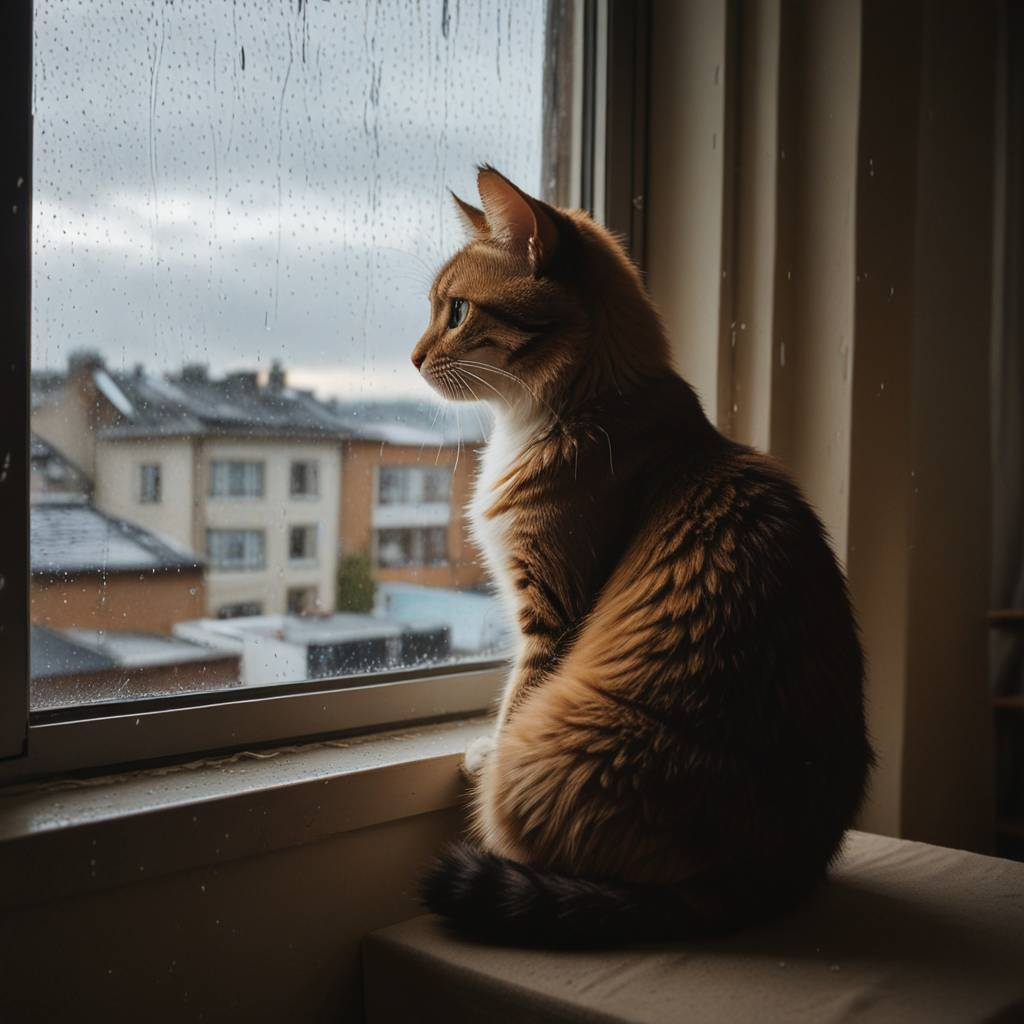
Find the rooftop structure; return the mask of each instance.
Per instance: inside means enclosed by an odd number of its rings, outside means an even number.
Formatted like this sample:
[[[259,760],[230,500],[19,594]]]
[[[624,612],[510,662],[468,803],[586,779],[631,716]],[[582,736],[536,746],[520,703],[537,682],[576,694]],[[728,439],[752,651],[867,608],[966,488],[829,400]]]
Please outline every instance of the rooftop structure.
[[[203,560],[179,543],[99,510],[82,497],[73,495],[54,497],[33,507],[31,519],[31,567],[34,575],[73,575],[87,573],[152,572],[202,568]]]

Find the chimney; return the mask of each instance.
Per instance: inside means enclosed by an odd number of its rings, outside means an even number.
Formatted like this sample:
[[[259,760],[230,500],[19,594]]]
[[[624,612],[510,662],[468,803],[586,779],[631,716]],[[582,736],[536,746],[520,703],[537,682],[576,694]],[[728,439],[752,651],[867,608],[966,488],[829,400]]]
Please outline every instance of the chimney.
[[[286,372],[282,366],[280,361],[275,359],[272,364],[268,377],[268,388],[271,393],[276,394],[281,394],[284,390],[286,386],[287,378]]]
[[[258,391],[258,376],[256,372],[252,371],[237,371],[226,375],[225,382],[229,388],[246,393],[252,393]]]
[[[73,377],[85,374],[91,374],[94,370],[104,368],[105,364],[103,357],[98,351],[90,349],[77,349],[68,354],[68,370],[69,376]]]

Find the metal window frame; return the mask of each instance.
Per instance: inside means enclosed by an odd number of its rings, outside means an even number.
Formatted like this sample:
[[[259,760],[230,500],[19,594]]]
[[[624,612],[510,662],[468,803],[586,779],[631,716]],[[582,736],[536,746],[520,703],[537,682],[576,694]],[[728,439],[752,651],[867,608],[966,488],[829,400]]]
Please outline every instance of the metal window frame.
[[[0,401],[13,427],[0,454],[0,519],[7,541],[0,556],[0,653],[6,672],[0,683],[0,784],[74,773],[91,773],[193,758],[208,754],[298,742],[398,726],[472,716],[490,711],[499,697],[508,666],[500,660],[250,688],[243,692],[219,691],[29,712],[29,394],[30,374],[32,1],[15,0],[2,22],[4,100],[10,107],[8,143],[0,157],[13,228],[2,233],[3,275],[0,286],[6,299],[9,353],[0,365]],[[559,202],[586,207],[624,237],[638,263],[642,263],[643,203],[634,203],[646,179],[647,39],[650,0],[551,0],[548,18],[549,45],[559,44],[559,56],[545,71],[548,87],[559,74],[555,96],[572,98],[570,145],[559,150],[556,169],[548,141],[565,130],[565,111],[545,126],[545,160],[550,166],[546,182],[557,181]],[[569,75],[565,74],[565,57],[574,52]]]
[[[5,9],[0,35],[4,55],[0,94],[9,106],[5,144],[0,153],[0,184],[5,196],[3,214],[7,224],[0,234],[0,293],[3,297],[5,332],[8,340],[0,366],[0,406],[5,412],[5,439],[0,452],[0,527],[5,541],[0,556],[0,661],[4,668],[0,683],[0,757],[23,757],[27,751],[29,692],[29,486],[30,482],[29,411],[31,291],[32,45],[32,12],[30,0],[17,0]]]

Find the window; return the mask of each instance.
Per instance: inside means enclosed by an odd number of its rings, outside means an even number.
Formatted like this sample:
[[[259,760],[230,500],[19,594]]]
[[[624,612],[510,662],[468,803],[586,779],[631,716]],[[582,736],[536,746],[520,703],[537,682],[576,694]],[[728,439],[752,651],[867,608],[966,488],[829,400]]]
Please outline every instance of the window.
[[[417,646],[402,639],[424,603],[443,616],[465,599],[495,617],[476,558],[452,559],[438,510],[474,469],[468,452],[453,475],[458,431],[408,364],[408,352],[423,328],[423,288],[409,285],[420,252],[451,252],[464,236],[444,189],[473,197],[476,162],[487,158],[525,187],[570,206],[593,203],[596,107],[580,93],[584,65],[575,48],[584,39],[592,92],[596,46],[574,21],[577,4],[480,0],[475,17],[458,20],[429,4],[387,18],[384,5],[124,5],[118,0],[37,0],[12,11],[3,46],[14,84],[4,95],[15,117],[1,161],[22,192],[2,241],[9,270],[0,283],[18,316],[11,318],[12,374],[0,377],[0,395],[27,447],[29,428],[71,466],[89,468],[79,499],[95,506],[101,531],[88,539],[102,563],[104,591],[85,607],[119,610],[106,622],[64,622],[54,611],[64,606],[58,585],[49,611],[37,580],[33,585],[32,629],[63,635],[65,628],[138,631],[130,612],[157,601],[182,610],[172,632],[197,646],[173,691],[156,683],[146,698],[208,718],[222,713],[188,694],[212,689],[238,704],[224,735],[263,741],[243,727],[254,688],[269,682],[300,698],[313,670],[297,668],[222,690],[199,656],[244,649],[253,619],[287,615],[289,591],[307,586],[309,566],[291,566],[290,551],[316,552],[320,606],[334,607],[343,550],[361,559],[358,610],[327,618],[328,647],[347,650],[348,634],[361,630],[358,643],[402,653]],[[10,693],[0,694],[0,756],[19,748],[29,699],[28,605],[14,565],[0,588],[1,649],[26,682],[9,715]],[[410,688],[430,684],[450,697],[403,702],[455,712],[488,706],[490,694],[469,696],[477,670],[431,672],[399,653],[378,663],[417,666]],[[13,438],[14,464],[0,473],[5,519],[16,537],[45,527],[28,506]],[[380,533],[401,530],[409,564],[402,593],[386,593],[374,558]],[[401,515],[395,524],[374,523],[379,468],[396,464],[437,471],[396,478]],[[449,643],[445,628],[429,646],[432,664],[492,656],[495,644]],[[288,500],[317,497],[317,539],[292,537],[285,515]],[[78,670],[70,663],[48,714],[75,718]],[[124,617],[116,560],[148,567]],[[208,729],[147,743],[146,756],[177,755]],[[161,447],[156,474],[130,459],[133,445]],[[110,753],[75,742],[76,756],[107,765]],[[163,477],[172,464],[182,487],[163,501]],[[365,65],[371,39],[376,72],[371,97]],[[461,509],[452,509],[452,537],[466,531]],[[19,548],[24,583],[32,582],[28,550]],[[66,115],[71,95],[83,98],[75,118]],[[348,708],[357,697],[352,687],[338,694]],[[109,701],[135,701],[112,687]],[[348,710],[345,725],[366,720]]]
[[[254,461],[213,461],[210,468],[210,482],[209,493],[211,497],[224,498],[262,498],[264,494],[264,463]]]
[[[425,470],[423,477],[422,501],[427,502],[448,502],[450,493],[452,475],[450,470],[446,467]]]
[[[442,527],[425,528],[378,529],[376,536],[377,562],[381,568],[401,568],[445,565],[448,560],[448,530]]]
[[[378,484],[378,504],[385,505],[404,504],[408,501],[409,485],[409,470],[404,467],[382,466],[379,471]]]
[[[263,614],[263,607],[261,603],[257,602],[239,602],[241,603],[228,604],[221,606],[217,612],[217,618],[222,620],[245,617],[258,616]]]
[[[265,533],[261,530],[231,530],[209,529],[207,533],[207,552],[211,567],[217,570],[224,571],[262,570],[266,567],[265,542]]]
[[[294,615],[306,615],[316,610],[317,602],[317,589],[312,587],[296,587],[288,589],[286,599],[288,613]]]
[[[161,466],[157,464],[144,464],[139,467],[140,483],[140,502],[146,504],[153,504],[161,502]]]
[[[290,472],[290,496],[295,497],[315,497],[319,495],[319,463],[308,461],[302,462],[292,462]]]
[[[380,467],[378,479],[378,505],[397,505],[447,502],[449,498],[452,478],[452,469],[448,467],[389,466]]]
[[[313,525],[304,525],[289,527],[289,560],[295,562],[315,562],[317,555],[317,527]]]

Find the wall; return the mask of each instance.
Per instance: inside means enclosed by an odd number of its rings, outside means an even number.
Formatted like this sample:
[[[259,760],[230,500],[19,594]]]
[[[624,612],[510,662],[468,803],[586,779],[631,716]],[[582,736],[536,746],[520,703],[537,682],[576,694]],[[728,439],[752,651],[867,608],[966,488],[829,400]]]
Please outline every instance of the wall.
[[[201,617],[205,613],[206,595],[202,571],[184,569],[165,573],[112,573],[53,578],[40,575],[33,575],[30,599],[32,622],[55,629],[76,627],[93,630],[147,632],[169,635],[175,622]]]
[[[194,492],[193,475],[194,442],[186,437],[157,440],[96,440],[95,481],[94,499],[96,506],[102,510],[170,538],[190,550],[202,555],[202,549],[195,548],[192,526],[196,496]],[[140,502],[140,465],[159,464],[161,468],[161,501],[156,503]]]
[[[345,442],[343,446],[343,497],[340,530],[341,553],[346,554],[372,550],[372,519],[376,496],[376,469],[382,465],[435,465],[455,466],[457,453],[453,447],[444,447],[439,451],[419,446],[407,446],[360,440]],[[468,502],[477,464],[477,452],[465,447],[458,456],[458,465],[453,472],[448,540],[449,562],[448,566],[429,566],[418,568],[374,568],[375,575],[379,580],[416,583],[428,586],[461,588],[481,585],[487,578],[478,551],[470,541],[464,510]]]
[[[90,1021],[145,1020],[150,1024],[236,1020],[251,1024],[293,1022],[355,1022],[361,1020],[360,947],[364,934],[418,913],[411,886],[426,861],[460,828],[459,812],[448,810],[408,817],[299,846],[5,912],[0,917],[0,946],[4,951],[4,990],[0,999],[11,1020],[23,1023],[81,1019],[85,1007]]]
[[[261,603],[266,614],[286,612],[287,590],[293,587],[315,587],[321,608],[330,610],[334,608],[340,485],[340,455],[337,443],[288,441],[276,438],[245,440],[206,440],[199,445],[195,466],[197,507],[192,533],[198,551],[205,555],[207,529],[264,529],[266,537],[266,568],[260,571],[219,571],[209,566],[207,571],[208,613],[214,615],[222,605],[255,601]],[[213,461],[230,459],[264,461],[264,494],[263,498],[208,498],[210,465]],[[291,564],[288,557],[288,528],[293,525],[315,525],[319,526],[316,564]],[[319,494],[315,497],[293,497],[289,494],[291,461],[317,461],[319,465]]]

